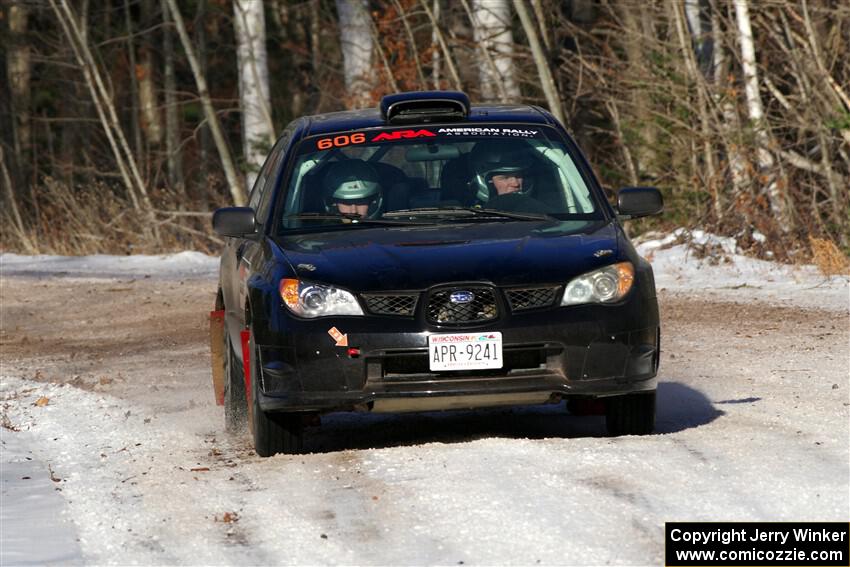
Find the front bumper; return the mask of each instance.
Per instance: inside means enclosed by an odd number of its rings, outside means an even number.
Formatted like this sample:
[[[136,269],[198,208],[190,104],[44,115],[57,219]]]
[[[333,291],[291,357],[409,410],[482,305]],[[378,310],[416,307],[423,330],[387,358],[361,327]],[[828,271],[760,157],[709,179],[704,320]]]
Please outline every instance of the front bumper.
[[[260,407],[265,411],[422,411],[542,403],[559,400],[565,396],[602,397],[655,389],[659,352],[658,309],[656,299],[635,293],[618,305],[587,305],[525,313],[473,328],[430,328],[417,319],[404,320],[390,317],[339,317],[300,321],[280,311],[269,321],[255,321],[254,330],[260,365]],[[504,369],[466,372],[431,372],[428,367],[428,334],[499,330],[503,336]],[[347,337],[347,346],[337,346],[330,330],[335,329]]]

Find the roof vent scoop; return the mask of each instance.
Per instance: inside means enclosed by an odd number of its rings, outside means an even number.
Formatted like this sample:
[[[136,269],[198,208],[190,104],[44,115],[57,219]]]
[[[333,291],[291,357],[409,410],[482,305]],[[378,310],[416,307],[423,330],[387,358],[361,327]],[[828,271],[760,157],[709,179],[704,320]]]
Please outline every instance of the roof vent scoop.
[[[440,122],[463,120],[469,115],[470,107],[469,99],[465,93],[456,91],[419,91],[391,94],[383,97],[380,104],[381,115],[385,122],[392,124],[410,124]]]

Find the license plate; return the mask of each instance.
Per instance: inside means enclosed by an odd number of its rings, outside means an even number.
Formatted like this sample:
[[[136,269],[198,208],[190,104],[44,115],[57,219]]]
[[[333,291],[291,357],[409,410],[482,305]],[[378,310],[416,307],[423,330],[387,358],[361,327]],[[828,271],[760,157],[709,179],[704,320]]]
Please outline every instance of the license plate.
[[[481,369],[497,369],[503,367],[502,354],[502,336],[500,332],[487,332],[481,333],[447,334],[432,335],[428,336],[429,352],[430,371],[472,370]]]

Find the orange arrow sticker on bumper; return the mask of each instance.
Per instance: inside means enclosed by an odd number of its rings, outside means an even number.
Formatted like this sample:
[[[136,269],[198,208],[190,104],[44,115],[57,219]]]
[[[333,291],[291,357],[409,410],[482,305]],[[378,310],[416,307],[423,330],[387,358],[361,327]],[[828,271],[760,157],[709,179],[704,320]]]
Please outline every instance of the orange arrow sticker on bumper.
[[[347,334],[344,334],[335,327],[330,328],[327,333],[336,341],[336,346],[341,346],[345,347],[349,345],[348,344]]]

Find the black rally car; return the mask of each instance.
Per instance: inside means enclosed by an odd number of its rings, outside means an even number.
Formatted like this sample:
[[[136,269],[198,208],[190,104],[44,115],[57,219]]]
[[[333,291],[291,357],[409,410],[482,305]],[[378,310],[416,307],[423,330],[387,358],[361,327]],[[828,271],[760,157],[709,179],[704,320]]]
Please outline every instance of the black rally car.
[[[414,92],[385,96],[380,108],[305,117],[292,121],[271,151],[251,191],[249,206],[218,209],[212,221],[216,232],[228,238],[221,260],[220,285],[213,320],[214,383],[230,431],[240,431],[248,421],[259,455],[301,451],[304,427],[322,413],[342,411],[403,412],[602,400],[610,434],[648,434],[654,429],[656,376],[659,360],[659,318],[652,269],[625,237],[620,219],[661,212],[660,192],[650,188],[622,189],[614,211],[577,145],[550,113],[538,107],[518,105],[471,105],[463,92]]]

